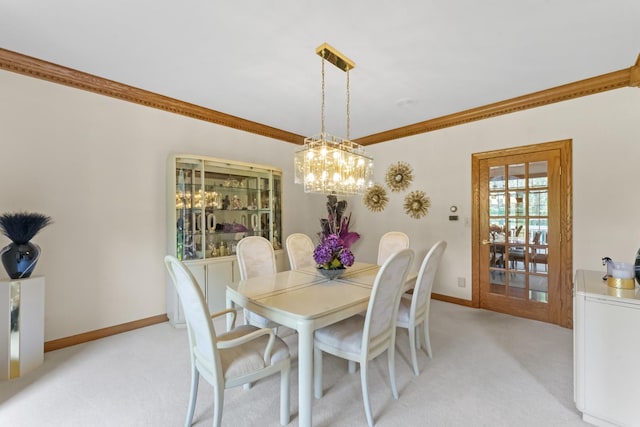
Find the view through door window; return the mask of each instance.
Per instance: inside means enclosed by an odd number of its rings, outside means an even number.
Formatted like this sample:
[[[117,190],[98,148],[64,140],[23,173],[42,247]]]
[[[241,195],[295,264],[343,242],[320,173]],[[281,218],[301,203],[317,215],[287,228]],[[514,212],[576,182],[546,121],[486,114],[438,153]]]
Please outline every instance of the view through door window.
[[[549,223],[548,192],[548,161],[533,161],[520,163],[489,166],[489,208],[488,223],[490,248],[488,273],[489,293],[507,297],[544,303],[549,303],[548,258],[547,236]]]

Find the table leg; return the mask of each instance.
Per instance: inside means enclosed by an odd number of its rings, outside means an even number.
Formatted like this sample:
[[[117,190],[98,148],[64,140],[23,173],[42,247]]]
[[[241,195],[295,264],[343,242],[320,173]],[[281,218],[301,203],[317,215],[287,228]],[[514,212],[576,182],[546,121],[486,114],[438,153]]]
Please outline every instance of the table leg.
[[[313,381],[313,328],[311,322],[298,322],[298,362],[299,370],[298,374],[299,382],[299,426],[304,427],[311,427],[312,421]]]

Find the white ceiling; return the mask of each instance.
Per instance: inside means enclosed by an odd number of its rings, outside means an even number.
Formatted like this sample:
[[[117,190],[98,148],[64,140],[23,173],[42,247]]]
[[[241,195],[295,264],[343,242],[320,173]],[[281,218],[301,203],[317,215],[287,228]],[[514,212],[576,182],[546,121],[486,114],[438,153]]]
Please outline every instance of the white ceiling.
[[[101,0],[0,0],[0,47],[305,136],[320,132],[321,62],[314,49],[326,41],[354,61],[357,67],[351,72],[351,138],[357,138],[633,66],[640,51],[640,0],[399,0],[395,1],[339,0],[312,1],[298,0]],[[346,74],[329,64],[326,73],[326,131],[346,137]]]

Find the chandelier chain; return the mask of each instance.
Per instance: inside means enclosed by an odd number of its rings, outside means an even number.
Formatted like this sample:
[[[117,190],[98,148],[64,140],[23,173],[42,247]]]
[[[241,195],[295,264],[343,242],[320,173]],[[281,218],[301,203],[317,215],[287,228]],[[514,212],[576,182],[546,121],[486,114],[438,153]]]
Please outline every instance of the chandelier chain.
[[[351,141],[350,136],[350,85],[349,70],[347,70],[346,73],[346,94],[347,98],[346,109],[346,116],[347,120],[346,125],[346,137],[347,141]]]
[[[322,79],[322,84],[321,89],[322,87],[321,108],[321,134],[323,134],[324,136],[325,130],[325,61],[324,57],[321,57],[322,64],[321,71]]]

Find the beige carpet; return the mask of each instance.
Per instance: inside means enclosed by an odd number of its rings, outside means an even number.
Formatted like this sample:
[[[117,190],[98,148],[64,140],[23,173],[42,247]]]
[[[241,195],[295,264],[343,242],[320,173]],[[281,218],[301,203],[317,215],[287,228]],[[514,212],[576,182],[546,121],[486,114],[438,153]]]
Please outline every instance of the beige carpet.
[[[372,364],[370,376],[371,400],[376,426],[585,426],[573,404],[572,331],[552,325],[436,301],[432,301],[431,334],[434,358],[430,361],[422,351],[418,356],[422,374],[415,378],[408,363],[408,339],[404,329],[398,332],[396,366],[400,399],[392,400],[386,370],[386,357],[381,357]],[[40,368],[20,378],[0,383],[0,426],[26,427],[45,426],[184,426],[189,384],[187,341],[184,329],[176,329],[165,323],[45,354],[45,362]],[[359,375],[349,375],[344,361],[325,355],[324,386],[326,396],[314,402],[313,419],[316,426],[366,426],[361,397]],[[278,377],[272,377],[247,390],[237,388],[226,391],[223,423],[227,426],[278,426]],[[211,387],[202,381],[193,425],[210,426],[212,420]],[[291,387],[292,426],[297,426],[297,364],[294,360]],[[296,335],[286,337],[295,355]]]

